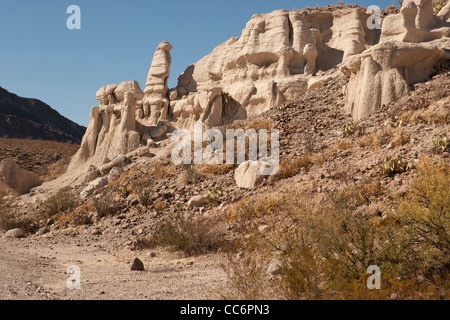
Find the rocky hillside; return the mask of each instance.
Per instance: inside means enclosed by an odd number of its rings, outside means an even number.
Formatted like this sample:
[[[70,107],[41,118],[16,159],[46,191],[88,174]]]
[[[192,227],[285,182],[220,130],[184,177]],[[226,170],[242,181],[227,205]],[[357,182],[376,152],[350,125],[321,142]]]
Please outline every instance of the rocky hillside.
[[[86,128],[75,123],[64,117],[45,103],[36,99],[20,97],[0,87],[0,136],[4,138],[35,139],[46,140],[79,144],[85,132]]]

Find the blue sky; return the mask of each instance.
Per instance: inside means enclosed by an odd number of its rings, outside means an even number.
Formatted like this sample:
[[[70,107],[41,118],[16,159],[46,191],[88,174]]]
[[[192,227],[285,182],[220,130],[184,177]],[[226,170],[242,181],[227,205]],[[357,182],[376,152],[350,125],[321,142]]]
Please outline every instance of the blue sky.
[[[109,84],[136,79],[143,90],[154,51],[160,41],[169,41],[173,46],[171,75],[169,81],[169,87],[175,87],[178,77],[187,67],[212,51],[216,46],[230,38],[240,35],[248,20],[256,13],[266,13],[279,9],[299,9],[309,6],[335,4],[339,1],[246,0],[229,0],[225,1],[205,0],[67,0],[18,0],[12,1],[0,0],[0,86],[20,96],[40,99],[68,118],[87,127],[91,107],[98,104],[95,94],[99,87]],[[81,30],[69,30],[65,24],[70,15],[65,12],[70,5],[78,5],[81,10]],[[399,5],[396,0],[365,0],[349,2],[365,6],[377,5],[382,9],[391,4]]]

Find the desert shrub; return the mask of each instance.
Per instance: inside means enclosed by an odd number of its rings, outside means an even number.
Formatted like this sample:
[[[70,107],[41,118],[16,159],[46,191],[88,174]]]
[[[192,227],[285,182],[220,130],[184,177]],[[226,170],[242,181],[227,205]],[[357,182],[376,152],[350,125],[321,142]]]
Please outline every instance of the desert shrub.
[[[120,185],[122,186],[117,186],[116,191],[119,195],[121,197],[125,199],[132,193],[132,191],[129,187],[128,185]]]
[[[431,164],[423,164],[413,185],[413,190],[406,200],[394,198],[392,205],[394,211],[382,219],[378,217],[367,217],[355,212],[355,204],[365,205],[385,192],[377,182],[364,181],[357,187],[351,187],[338,197],[319,202],[294,189],[270,197],[258,196],[244,199],[230,207],[228,214],[229,221],[238,225],[238,247],[245,259],[241,259],[230,253],[224,268],[230,280],[231,295],[226,298],[252,299],[448,299],[449,227],[448,213],[450,205],[448,191],[449,185],[448,164]],[[382,289],[370,291],[366,286],[367,266],[378,265],[382,272]],[[279,260],[281,267],[277,275],[267,275],[267,265],[275,258]],[[258,227],[262,223],[270,226],[269,231],[261,232]]]
[[[177,214],[170,217],[166,217],[156,224],[155,230],[150,239],[147,240],[147,246],[150,247],[162,246],[171,248],[173,250],[177,250],[182,251],[189,256],[202,254],[217,250],[220,245],[220,235],[216,228],[217,226],[217,222],[211,219],[201,218],[194,220],[193,217],[181,214]]]
[[[398,128],[398,129],[394,131],[393,136],[391,142],[391,146],[394,147],[400,146],[405,144],[409,142],[410,140],[409,136],[408,136],[402,128]]]
[[[347,150],[351,148],[351,143],[349,141],[345,140],[342,140],[337,143],[337,148],[341,150]]]
[[[13,229],[20,228],[26,233],[35,233],[39,228],[37,221],[29,216],[12,212],[9,208],[3,207],[0,206],[0,230],[7,231]]]
[[[73,210],[70,210],[64,214],[61,215],[58,220],[62,226],[66,224],[76,226],[91,225],[93,224],[92,213],[95,209],[94,205],[92,201],[87,201]]]
[[[390,124],[392,128],[398,128],[402,126],[403,122],[403,120],[397,116],[392,116],[391,119]]]
[[[450,266],[450,179],[449,171],[450,167],[447,163],[440,160],[436,161],[430,158],[421,159],[421,161],[418,167],[419,176],[413,180],[412,187],[412,191],[405,201],[401,202],[399,208],[399,212],[409,230],[410,234],[415,238],[418,244],[416,249],[417,253],[417,258],[420,263],[420,271],[430,274],[439,274],[448,273]]]
[[[49,196],[46,200],[42,202],[41,207],[42,213],[45,218],[50,218],[59,215],[76,207],[77,203],[77,199],[69,187],[68,188],[64,188]]]
[[[167,203],[164,199],[164,201],[159,201],[154,204],[154,206],[153,206],[156,212],[159,213],[163,212],[166,208],[167,207]]]
[[[105,194],[100,197],[93,197],[92,199],[93,205],[97,213],[99,218],[103,217],[108,216],[114,215],[120,212],[120,208],[117,206],[111,193],[107,194]]]
[[[379,181],[375,180],[365,179],[358,184],[344,188],[338,192],[333,196],[333,201],[338,205],[348,205],[353,208],[364,205],[367,205],[374,201],[376,198],[384,194],[384,189]]]
[[[148,207],[152,203],[153,199],[153,192],[155,180],[154,178],[150,176],[145,175],[134,179],[130,180],[130,185],[131,184],[133,192],[137,195],[139,202],[144,206]]]
[[[277,174],[278,178],[288,178],[293,176],[297,174],[299,170],[299,167],[298,162],[289,157],[290,158],[282,158],[280,161],[279,166],[279,170]]]
[[[350,136],[354,134],[357,130],[357,125],[355,123],[351,122],[347,123],[346,123],[343,128],[343,133],[344,137]]]
[[[176,174],[175,166],[172,163],[159,161],[154,163],[153,163],[151,167],[148,171],[148,175],[157,179],[167,178],[174,177]]]
[[[297,161],[297,166],[300,168],[309,168],[312,163],[312,154],[308,152],[302,154],[298,160]]]
[[[220,164],[216,165],[200,164],[199,167],[200,171],[205,174],[218,175],[223,175],[229,173],[235,166],[236,165],[230,164]]]
[[[202,178],[202,174],[198,171],[195,165],[191,164],[186,164],[184,165],[183,166],[183,170],[180,176],[180,181],[184,186],[192,184],[193,185],[197,184],[201,179]],[[211,165],[211,167],[215,167],[213,166]]]

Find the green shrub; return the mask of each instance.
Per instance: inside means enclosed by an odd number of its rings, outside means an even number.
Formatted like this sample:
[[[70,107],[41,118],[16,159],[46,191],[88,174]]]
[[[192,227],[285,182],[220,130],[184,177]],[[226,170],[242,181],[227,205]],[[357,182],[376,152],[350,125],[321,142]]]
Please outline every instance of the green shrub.
[[[216,228],[217,226],[217,222],[206,218],[194,220],[191,216],[179,214],[171,217],[167,217],[162,220],[156,225],[155,230],[148,242],[148,247],[154,247],[159,246],[168,247],[174,250],[178,250],[182,251],[189,256],[207,253],[208,252],[218,250],[220,243],[220,236]]]
[[[414,238],[417,243],[416,251],[417,255],[417,260],[420,264],[419,271],[427,274],[440,275],[448,273],[450,266],[450,180],[449,171],[450,167],[447,163],[440,161],[436,163],[431,159],[423,159],[418,167],[419,175],[412,183],[412,190],[407,199],[400,204],[399,212],[404,221],[410,235]]]
[[[120,209],[116,204],[113,198],[112,194],[107,194],[98,198],[94,197],[92,199],[94,206],[95,209],[97,213],[100,218],[102,217],[109,216],[117,214],[120,210]]]
[[[57,216],[63,213],[76,207],[77,203],[77,199],[75,195],[74,195],[71,190],[69,186],[68,188],[64,188],[53,194],[48,198],[41,204],[41,209],[43,214],[45,218],[50,218],[54,216]]]
[[[447,150],[450,144],[450,142],[446,134],[444,133],[436,138],[433,142],[435,146],[441,149],[442,151],[443,152]]]
[[[214,206],[217,206],[221,204],[222,203],[222,199],[227,196],[227,193],[220,187],[218,187],[212,190],[208,190],[208,194],[206,197],[206,202]]]

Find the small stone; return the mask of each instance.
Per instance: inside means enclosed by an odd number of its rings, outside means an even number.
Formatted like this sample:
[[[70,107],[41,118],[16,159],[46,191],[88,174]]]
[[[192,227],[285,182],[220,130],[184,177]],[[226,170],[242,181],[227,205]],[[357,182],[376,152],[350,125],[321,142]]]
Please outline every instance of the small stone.
[[[142,261],[137,258],[135,258],[131,267],[131,270],[134,271],[143,271],[144,269],[144,265]]]
[[[277,275],[281,273],[281,263],[277,260],[273,260],[270,264],[268,268],[266,273],[270,275]]]

